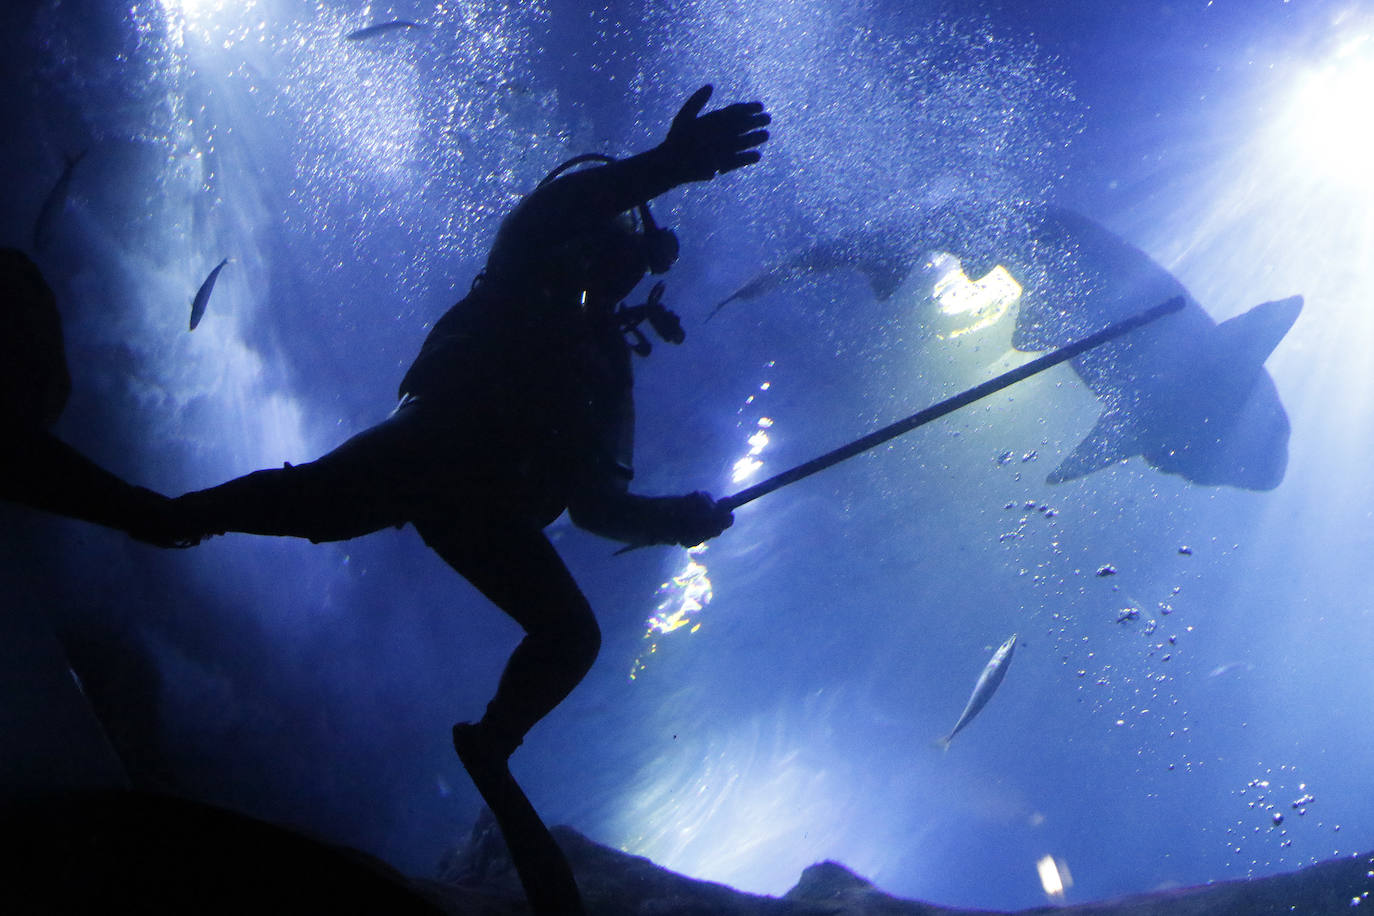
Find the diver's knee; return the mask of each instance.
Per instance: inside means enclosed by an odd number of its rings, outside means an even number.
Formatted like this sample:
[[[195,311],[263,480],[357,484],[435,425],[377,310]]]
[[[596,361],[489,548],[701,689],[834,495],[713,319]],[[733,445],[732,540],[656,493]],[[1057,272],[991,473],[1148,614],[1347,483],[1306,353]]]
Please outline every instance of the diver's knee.
[[[577,612],[563,617],[549,635],[550,639],[558,648],[561,653],[577,659],[583,666],[589,668],[599,654],[602,643],[602,634],[596,619],[589,606],[583,604]]]
[[[583,621],[578,625],[575,644],[582,654],[592,659],[598,655],[602,644],[602,633],[594,615],[588,612]]]

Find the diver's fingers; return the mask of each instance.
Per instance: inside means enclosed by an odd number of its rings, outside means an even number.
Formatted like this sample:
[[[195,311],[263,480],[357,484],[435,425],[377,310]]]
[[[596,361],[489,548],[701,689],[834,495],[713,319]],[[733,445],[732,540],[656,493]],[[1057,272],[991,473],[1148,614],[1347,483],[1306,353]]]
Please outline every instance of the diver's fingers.
[[[738,102],[725,106],[710,113],[711,117],[748,118],[762,118],[764,124],[768,123],[770,116],[766,111],[762,102],[757,100],[748,102]]]
[[[699,119],[700,123],[722,132],[741,134],[768,126],[771,122],[771,117],[764,109],[761,102],[736,103],[706,114]]]
[[[710,94],[710,85],[699,90],[687,101],[674,119],[665,142],[684,181],[705,181],[718,174],[734,170],[758,161],[760,155],[752,149],[769,140],[769,134],[764,128],[772,121],[761,102],[742,102],[729,105],[698,117]]]
[[[718,169],[718,174],[723,174],[754,163],[758,162],[762,155],[756,151],[746,151],[729,156]]]
[[[716,164],[718,173],[725,173],[759,161],[761,154],[755,148],[767,141],[770,135],[767,131],[758,130],[741,136],[734,137],[728,147],[722,151]]]
[[[748,150],[761,145],[770,138],[770,133],[765,130],[756,130],[749,133],[736,137],[734,144],[735,151],[741,151]]]
[[[706,84],[692,94],[682,106],[673,119],[670,132],[696,119],[708,101],[713,91],[713,85]]]

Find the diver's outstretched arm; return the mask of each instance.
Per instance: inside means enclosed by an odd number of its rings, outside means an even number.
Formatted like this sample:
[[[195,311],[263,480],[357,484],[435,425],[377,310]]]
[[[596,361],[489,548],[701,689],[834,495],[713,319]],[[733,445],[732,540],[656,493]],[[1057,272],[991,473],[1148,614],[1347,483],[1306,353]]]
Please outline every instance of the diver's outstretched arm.
[[[599,226],[679,185],[708,180],[760,160],[759,147],[770,137],[765,128],[772,120],[760,101],[735,103],[705,114],[701,113],[713,91],[709,84],[696,91],[676,114],[663,142],[645,152],[598,167],[565,174],[529,196],[509,217],[521,239],[539,238],[546,243],[556,243],[559,239]]]
[[[674,118],[664,141],[650,150],[604,166],[605,171],[590,170],[568,174],[562,193],[589,198],[607,209],[593,215],[603,221],[682,184],[704,181],[759,161],[761,155],[758,149],[770,136],[764,128],[772,121],[760,102],[741,102],[701,115],[713,89],[708,84],[695,92],[684,104]]]

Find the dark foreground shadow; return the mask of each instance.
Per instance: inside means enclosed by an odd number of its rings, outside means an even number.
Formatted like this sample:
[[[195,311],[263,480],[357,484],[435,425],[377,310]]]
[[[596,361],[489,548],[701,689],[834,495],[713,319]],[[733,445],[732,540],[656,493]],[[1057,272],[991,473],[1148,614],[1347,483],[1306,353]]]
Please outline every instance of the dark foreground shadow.
[[[447,857],[437,879],[409,879],[375,858],[224,809],[170,797],[116,790],[59,792],[0,809],[0,911],[7,914],[96,913],[450,914],[454,916],[516,916],[530,912],[521,884],[490,814],[479,820],[468,839]],[[890,896],[836,862],[824,862],[806,869],[794,889],[778,898],[743,893],[722,885],[683,877],[644,859],[602,846],[563,826],[552,831],[575,873],[587,911],[602,916],[823,916],[973,916],[994,911],[950,908]],[[1322,863],[1292,873],[1137,895],[1103,902],[1022,910],[1019,916],[1266,916],[1295,913],[1313,916],[1351,912],[1352,904],[1374,888],[1374,855],[1363,854]]]
[[[403,876],[375,858],[220,808],[166,796],[122,791],[88,791],[53,794],[11,805],[0,813],[0,911],[9,914],[137,913],[142,914],[414,914],[418,916],[451,912],[416,890]]]

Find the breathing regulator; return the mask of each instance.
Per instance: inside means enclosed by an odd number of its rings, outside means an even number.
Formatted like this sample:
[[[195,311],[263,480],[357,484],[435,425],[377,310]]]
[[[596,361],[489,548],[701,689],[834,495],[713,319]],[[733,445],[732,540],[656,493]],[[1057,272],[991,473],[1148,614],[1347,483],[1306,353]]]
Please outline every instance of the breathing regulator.
[[[630,347],[638,356],[648,356],[653,346],[638,326],[646,321],[662,341],[680,345],[686,338],[679,316],[661,303],[666,284],[659,280],[653,287],[645,303],[637,306],[620,306],[615,313],[621,332],[634,337]],[[659,275],[666,273],[679,257],[679,242],[673,231],[656,223],[646,201],[636,206],[639,224],[638,236],[645,266],[652,274]],[[543,187],[569,169],[588,162],[607,164],[615,162],[614,157],[598,153],[585,153],[567,160],[548,173],[539,183],[538,187]]]

